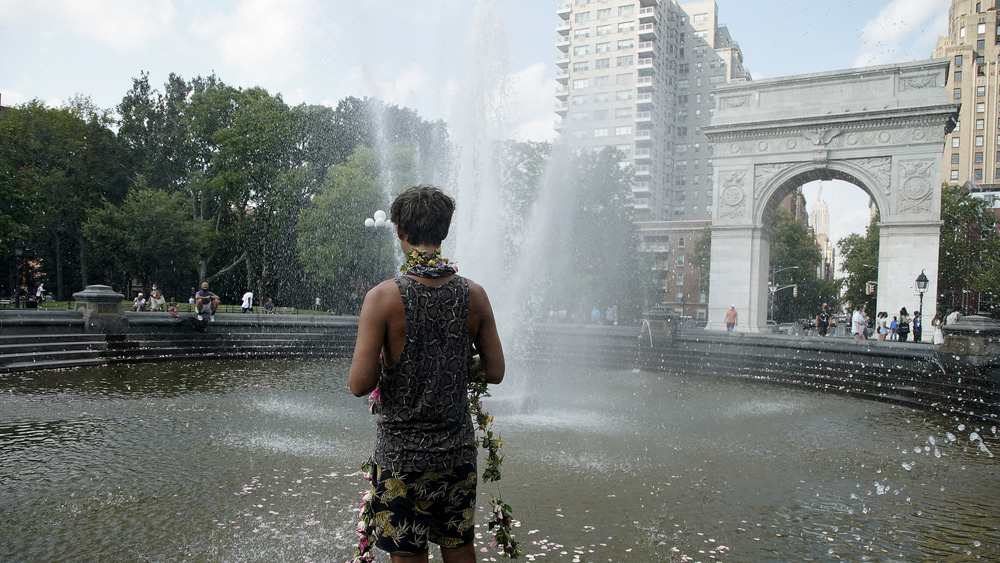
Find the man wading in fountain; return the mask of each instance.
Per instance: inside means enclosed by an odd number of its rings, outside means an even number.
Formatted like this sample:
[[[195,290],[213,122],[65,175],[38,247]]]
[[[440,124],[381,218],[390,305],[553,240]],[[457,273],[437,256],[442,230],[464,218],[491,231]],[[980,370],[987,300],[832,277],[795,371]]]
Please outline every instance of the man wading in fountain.
[[[455,201],[434,187],[420,186],[406,190],[391,205],[391,219],[407,260],[404,276],[383,282],[367,293],[360,314],[356,346],[348,383],[354,396],[361,397],[380,387],[381,407],[375,444],[372,506],[376,515],[376,546],[392,555],[392,562],[427,562],[429,541],[439,544],[444,562],[475,562],[474,541],[477,472],[477,452],[468,400],[470,345],[478,351],[489,384],[498,384],[503,378],[506,364],[488,296],[481,286],[456,274],[456,270],[440,257],[439,246],[448,233]]]

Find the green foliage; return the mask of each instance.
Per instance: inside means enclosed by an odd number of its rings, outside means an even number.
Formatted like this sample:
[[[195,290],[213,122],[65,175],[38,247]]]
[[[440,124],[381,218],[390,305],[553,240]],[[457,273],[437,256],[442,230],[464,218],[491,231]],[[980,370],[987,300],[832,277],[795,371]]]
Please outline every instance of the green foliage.
[[[344,163],[330,168],[320,194],[313,200],[313,206],[303,211],[299,218],[297,248],[305,272],[317,279],[320,285],[327,288],[327,300],[337,311],[354,312],[360,310],[360,302],[369,287],[392,275],[391,257],[395,246],[395,233],[382,230],[368,232],[363,225],[364,219],[371,216],[376,209],[386,209],[389,202],[379,186],[380,167],[374,151],[361,147]]]
[[[983,301],[995,304],[1000,303],[1000,236],[997,232],[997,217],[991,210],[993,202],[970,195],[964,187],[945,184],[942,189],[941,214],[943,222],[940,241],[938,278],[939,306],[943,309],[961,309],[963,304],[963,289],[980,293]]]
[[[869,303],[866,311],[873,319],[877,313],[874,309],[877,298],[877,288],[875,293],[870,295],[866,293],[866,283],[875,280],[877,276],[877,266],[879,262],[879,243],[880,237],[877,223],[879,219],[877,215],[871,220],[864,236],[854,233],[838,241],[837,245],[841,260],[841,269],[844,273],[842,298],[852,306],[860,302]]]
[[[115,205],[107,201],[103,207],[91,209],[83,229],[95,252],[110,258],[116,269],[128,279],[135,277],[147,289],[154,281],[167,296],[186,297],[190,278],[205,243],[203,223],[194,220],[188,212],[186,199],[179,194],[147,189],[132,191],[121,205]]]
[[[779,322],[791,322],[797,319],[814,317],[823,302],[833,303],[836,296],[835,284],[818,279],[816,272],[822,256],[821,249],[804,224],[796,219],[784,208],[779,208],[773,217],[770,255],[771,271],[775,272],[784,268],[795,268],[778,272],[771,281],[778,286],[793,284],[798,286],[798,295],[791,289],[779,290],[774,296],[774,321]]]

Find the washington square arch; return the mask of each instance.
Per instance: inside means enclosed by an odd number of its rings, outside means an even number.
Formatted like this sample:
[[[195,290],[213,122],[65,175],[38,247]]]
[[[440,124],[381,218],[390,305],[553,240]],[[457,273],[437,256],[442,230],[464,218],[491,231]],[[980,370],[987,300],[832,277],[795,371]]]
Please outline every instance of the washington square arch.
[[[873,200],[880,214],[877,311],[894,311],[903,306],[913,309],[918,299],[913,282],[923,270],[930,280],[925,296],[924,311],[935,311],[940,224],[941,166],[945,137],[954,125],[960,105],[952,103],[945,89],[948,60],[930,60],[722,85],[716,89],[716,113],[705,132],[713,145],[714,182],[708,330],[722,330],[727,309],[734,304],[740,316],[737,330],[756,332],[766,329],[771,221],[780,201],[803,184],[816,180],[842,180],[862,188]]]

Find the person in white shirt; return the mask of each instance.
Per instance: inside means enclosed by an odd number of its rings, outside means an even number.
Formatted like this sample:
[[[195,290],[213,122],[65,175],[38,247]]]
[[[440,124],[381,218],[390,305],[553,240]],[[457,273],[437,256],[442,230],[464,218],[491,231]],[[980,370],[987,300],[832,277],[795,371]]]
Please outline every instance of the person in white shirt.
[[[253,300],[253,295],[252,291],[248,290],[242,297],[242,313],[252,312]]]
[[[864,303],[859,303],[852,316],[852,332],[854,339],[866,339],[867,318],[863,311],[864,307]]]

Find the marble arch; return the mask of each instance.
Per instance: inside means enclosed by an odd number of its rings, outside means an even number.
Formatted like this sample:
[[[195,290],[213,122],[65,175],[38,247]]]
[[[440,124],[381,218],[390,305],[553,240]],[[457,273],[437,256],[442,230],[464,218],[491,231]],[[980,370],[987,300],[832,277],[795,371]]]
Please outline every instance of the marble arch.
[[[946,135],[954,126],[959,107],[944,90],[949,66],[948,60],[931,60],[730,84],[717,87],[715,115],[704,131],[713,145],[713,209],[708,330],[724,329],[725,312],[734,304],[740,315],[739,331],[760,332],[766,328],[767,315],[771,217],[783,198],[796,188],[810,181],[840,179],[858,186],[870,195],[880,212],[880,237],[878,310],[915,309],[920,301],[913,284],[922,269],[931,281],[924,298],[924,314],[935,311],[940,225],[941,165]]]

